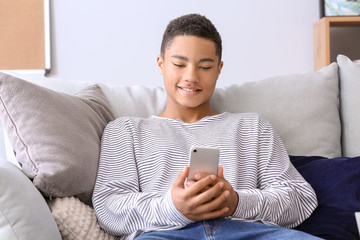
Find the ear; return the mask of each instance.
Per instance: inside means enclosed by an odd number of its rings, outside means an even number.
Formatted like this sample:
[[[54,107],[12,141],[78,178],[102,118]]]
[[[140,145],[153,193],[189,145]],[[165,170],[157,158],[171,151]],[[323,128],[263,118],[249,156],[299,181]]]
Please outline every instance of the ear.
[[[163,74],[163,68],[164,70],[163,66],[164,64],[163,57],[161,55],[158,55],[157,58],[157,65],[160,73]]]
[[[220,74],[224,63],[225,62],[221,61],[218,67],[218,78]]]

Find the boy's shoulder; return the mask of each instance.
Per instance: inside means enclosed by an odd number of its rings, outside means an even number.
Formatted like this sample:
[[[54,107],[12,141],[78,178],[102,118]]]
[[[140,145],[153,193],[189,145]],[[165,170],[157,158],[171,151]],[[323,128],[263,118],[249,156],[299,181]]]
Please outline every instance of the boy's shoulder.
[[[232,113],[228,112],[225,116],[226,121],[236,123],[242,125],[260,125],[264,126],[271,125],[267,119],[259,113],[255,112],[234,113]]]
[[[110,121],[107,125],[107,127],[121,127],[128,126],[136,127],[142,125],[154,124],[153,123],[155,118],[153,117],[155,116],[145,117],[139,117],[125,116],[121,116],[123,117],[119,117],[112,121]]]
[[[263,116],[262,118],[261,114],[254,112],[245,112],[241,113],[225,112],[227,113],[223,116],[226,118],[233,119],[243,120],[250,119],[256,120],[263,119]]]
[[[145,120],[149,118],[140,117],[125,116],[119,117],[109,122],[108,125],[116,126],[119,125],[123,125],[127,123],[136,123],[142,121],[147,121]]]

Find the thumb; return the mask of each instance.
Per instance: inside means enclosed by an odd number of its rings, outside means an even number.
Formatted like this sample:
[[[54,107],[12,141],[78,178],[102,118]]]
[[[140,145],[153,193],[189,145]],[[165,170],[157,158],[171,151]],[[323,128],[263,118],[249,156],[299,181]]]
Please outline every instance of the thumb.
[[[218,166],[217,175],[219,178],[223,179],[224,178],[223,175],[223,167],[222,166]]]
[[[186,180],[189,170],[189,168],[187,165],[178,175],[173,184],[173,187],[182,188],[184,189],[185,180]]]

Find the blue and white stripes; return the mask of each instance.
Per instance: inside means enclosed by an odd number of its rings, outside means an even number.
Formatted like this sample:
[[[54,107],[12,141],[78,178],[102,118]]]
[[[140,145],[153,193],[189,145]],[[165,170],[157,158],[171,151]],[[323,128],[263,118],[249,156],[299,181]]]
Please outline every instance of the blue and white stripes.
[[[299,224],[308,217],[317,206],[316,196],[313,190],[290,163],[287,153],[281,141],[267,121],[256,114],[249,113],[245,114],[222,113],[218,115],[206,117],[198,122],[190,124],[178,120],[157,117],[143,118],[120,118],[108,124],[103,134],[99,167],[93,198],[94,208],[100,224],[106,231],[131,239],[143,232],[180,229],[191,222],[180,213],[173,204],[170,191],[172,185],[179,172],[183,170],[188,164],[188,157],[191,146],[197,146],[216,147],[220,148],[220,163],[223,167],[225,179],[230,182],[239,195],[239,204],[232,218],[254,221],[258,220],[268,223],[288,227],[293,227]]]

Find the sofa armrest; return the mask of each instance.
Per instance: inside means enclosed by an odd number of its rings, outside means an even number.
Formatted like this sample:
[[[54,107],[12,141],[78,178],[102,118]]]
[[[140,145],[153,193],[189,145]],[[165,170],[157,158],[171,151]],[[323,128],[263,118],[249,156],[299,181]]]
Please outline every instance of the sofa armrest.
[[[17,239],[45,239],[43,240],[51,239],[60,240],[61,237],[55,221],[45,200],[29,179],[22,173],[20,169],[13,164],[6,161],[0,161],[0,233],[1,239]]]

